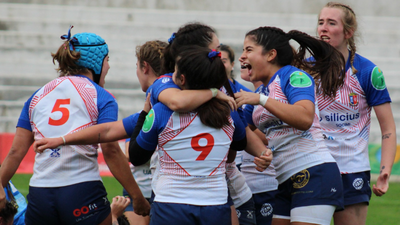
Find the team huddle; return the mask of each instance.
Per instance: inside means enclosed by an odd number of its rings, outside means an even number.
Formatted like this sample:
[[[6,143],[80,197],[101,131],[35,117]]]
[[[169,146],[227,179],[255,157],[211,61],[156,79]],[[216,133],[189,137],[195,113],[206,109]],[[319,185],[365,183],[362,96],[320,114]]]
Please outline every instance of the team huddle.
[[[382,149],[380,173],[376,183],[372,188],[375,195],[381,196],[387,192],[396,150],[396,130],[390,104],[391,100],[380,68],[367,59],[356,53],[355,36],[357,29],[356,15],[350,6],[329,1],[318,14],[318,39],[296,29],[286,32],[277,27],[259,27],[244,34],[243,51],[239,58],[241,78],[252,83],[255,91],[250,90],[233,78],[235,55],[231,47],[220,43],[215,30],[210,26],[197,22],[183,24],[167,41],[153,40],[136,47],[137,67],[136,74],[146,99],[142,110],[118,121],[118,104],[112,95],[104,89],[105,79],[109,69],[108,45],[104,39],[93,33],[71,34],[72,25],[66,34],[60,37],[65,41],[53,55],[53,63],[57,62],[59,76],[36,91],[26,102],[22,110],[11,149],[0,168],[0,224],[52,225],[57,224],[148,224],[249,225],[330,224],[332,219],[335,225],[365,224],[371,192],[368,147],[372,107],[376,114],[382,131]],[[33,175],[29,184],[28,204],[23,207],[16,200],[10,180],[32,144],[36,153]],[[123,187],[123,195],[113,200],[120,202],[126,212],[116,219],[107,199],[107,193],[99,175],[97,152],[99,142],[110,171]],[[125,154],[120,148],[118,141],[126,138]],[[297,50],[289,44],[291,40],[300,44]]]

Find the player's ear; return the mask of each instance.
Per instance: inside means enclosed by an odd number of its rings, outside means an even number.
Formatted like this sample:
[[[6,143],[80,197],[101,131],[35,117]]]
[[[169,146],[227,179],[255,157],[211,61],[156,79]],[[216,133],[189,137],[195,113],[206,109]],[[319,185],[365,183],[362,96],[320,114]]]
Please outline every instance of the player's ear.
[[[179,78],[181,85],[184,86],[186,82],[186,79],[184,74],[181,74]]]

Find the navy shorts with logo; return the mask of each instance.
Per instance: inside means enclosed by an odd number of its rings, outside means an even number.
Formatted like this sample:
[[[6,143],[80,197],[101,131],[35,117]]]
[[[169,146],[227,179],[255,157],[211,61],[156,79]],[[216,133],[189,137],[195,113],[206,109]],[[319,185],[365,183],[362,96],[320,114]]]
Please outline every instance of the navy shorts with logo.
[[[186,204],[170,203],[163,203],[154,201],[152,204],[150,215],[150,225],[186,225],[190,224],[203,225],[231,225],[231,208],[227,203],[222,205],[202,206],[198,206]]]
[[[278,191],[274,190],[275,191],[270,191],[259,193],[253,194],[253,198],[255,203],[256,214],[256,218],[257,224],[270,225],[271,225],[272,221],[272,218],[275,206],[275,195],[276,195]]]
[[[297,207],[317,205],[333,205],[340,209],[344,208],[343,191],[343,186],[340,173],[336,163],[326,163],[314,166],[301,171],[295,174],[290,178],[278,186],[278,192],[275,201],[276,206],[274,210],[274,215],[290,216],[290,210]]]
[[[65,225],[73,224],[92,225],[99,224],[107,218],[111,212],[110,208],[110,204],[107,198],[107,193],[102,182],[100,181],[90,181],[62,187],[49,188],[33,187],[29,187],[29,193],[27,196],[28,204],[25,219],[26,225],[52,225],[56,224]]]
[[[253,198],[250,198],[249,200],[240,206],[236,208],[236,212],[239,220],[239,224],[242,225],[254,225],[258,224],[256,222],[255,209],[254,202]]]
[[[345,206],[360,203],[364,203],[369,204],[370,199],[372,194],[370,186],[370,171],[363,171],[365,172],[346,174],[342,174],[342,178],[344,193],[344,204]]]

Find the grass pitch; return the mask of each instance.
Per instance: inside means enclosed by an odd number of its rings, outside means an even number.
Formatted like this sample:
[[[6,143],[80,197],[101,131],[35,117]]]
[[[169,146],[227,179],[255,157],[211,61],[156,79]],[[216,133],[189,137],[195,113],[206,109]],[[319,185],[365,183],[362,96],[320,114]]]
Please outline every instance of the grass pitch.
[[[373,194],[370,203],[367,219],[367,225],[400,225],[400,183],[391,182],[389,187],[389,191],[382,197],[378,197]],[[105,186],[108,194],[108,198],[111,202],[113,197],[118,195],[122,195],[122,187],[114,177],[102,177]],[[12,179],[12,181],[18,190],[25,196],[28,194],[29,180],[32,175],[30,174],[16,174]],[[374,183],[376,182],[371,182],[371,187]]]

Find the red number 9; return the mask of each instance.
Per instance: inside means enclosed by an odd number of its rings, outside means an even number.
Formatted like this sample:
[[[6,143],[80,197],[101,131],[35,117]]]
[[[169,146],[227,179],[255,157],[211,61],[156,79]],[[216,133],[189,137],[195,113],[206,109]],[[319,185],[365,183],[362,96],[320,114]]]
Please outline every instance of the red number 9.
[[[203,160],[208,156],[212,149],[214,145],[214,139],[212,135],[208,133],[202,133],[192,138],[191,143],[191,147],[196,151],[201,151],[201,154],[197,157],[196,161]],[[207,144],[204,146],[200,146],[199,143],[200,139],[201,139],[204,138],[207,140]]]

